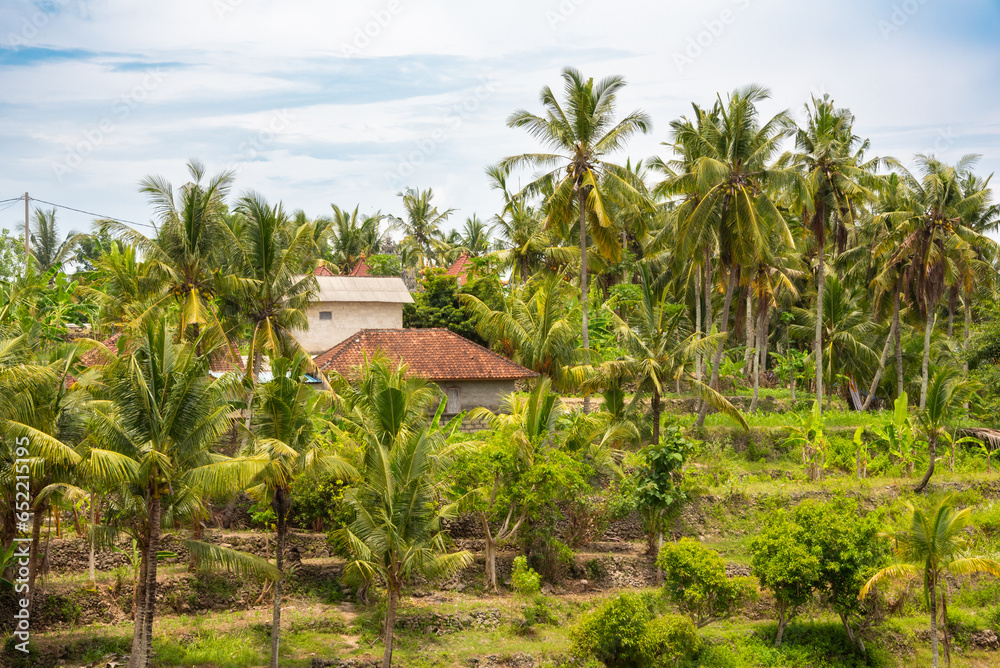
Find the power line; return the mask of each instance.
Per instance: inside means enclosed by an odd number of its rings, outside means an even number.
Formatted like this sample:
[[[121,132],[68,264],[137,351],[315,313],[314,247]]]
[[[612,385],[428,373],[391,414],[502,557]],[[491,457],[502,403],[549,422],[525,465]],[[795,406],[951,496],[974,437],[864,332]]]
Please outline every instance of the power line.
[[[0,199],[0,204],[8,202],[12,202],[23,201],[24,197],[25,196],[19,196],[19,197],[1,200]]]
[[[150,224],[137,222],[110,216],[103,215],[68,206],[50,202],[35,197],[31,197],[32,201],[92,216],[99,219],[104,219],[127,224],[146,227],[156,231],[156,227]],[[16,199],[23,200],[23,197]]]

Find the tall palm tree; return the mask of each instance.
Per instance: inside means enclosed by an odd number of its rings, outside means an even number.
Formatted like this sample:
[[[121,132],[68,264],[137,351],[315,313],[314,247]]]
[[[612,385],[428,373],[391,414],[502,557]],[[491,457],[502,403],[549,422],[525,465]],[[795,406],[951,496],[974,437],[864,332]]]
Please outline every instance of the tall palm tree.
[[[718,245],[720,270],[728,275],[720,322],[720,332],[727,332],[731,305],[741,266],[755,266],[770,239],[774,236],[790,247],[793,242],[785,220],[772,199],[770,192],[797,182],[795,172],[770,165],[789,122],[783,111],[761,125],[755,103],[769,98],[769,90],[753,85],[732,93],[724,104],[720,97],[710,113],[695,109],[701,114],[697,123],[681,123],[674,126],[675,144],[682,146],[697,145],[697,156],[682,180],[695,195],[687,212],[678,219],[678,238],[685,239],[690,248],[711,248],[713,236]],[[710,386],[717,390],[725,337],[720,338],[714,354]],[[703,402],[696,425],[700,428],[704,422],[709,406]]]
[[[287,518],[291,505],[291,486],[296,478],[308,473],[331,472],[348,479],[356,475],[354,468],[344,460],[334,454],[331,444],[324,435],[324,423],[315,416],[322,414],[329,399],[329,394],[314,392],[302,379],[304,372],[311,367],[311,361],[304,353],[292,358],[271,358],[272,379],[257,386],[253,399],[253,407],[247,455],[265,459],[267,466],[257,474],[249,491],[251,497],[268,502],[276,515],[276,567],[282,577],[275,581],[271,643],[270,668],[278,668],[284,546],[287,529]]]
[[[222,328],[214,308],[214,300],[218,292],[216,270],[231,249],[238,246],[233,230],[225,223],[225,200],[233,179],[232,172],[223,172],[203,184],[206,169],[200,162],[192,161],[187,165],[192,181],[179,189],[179,201],[175,201],[174,188],[161,176],[148,176],[140,182],[142,192],[147,195],[154,208],[159,224],[158,236],[152,239],[118,221],[101,221],[101,229],[136,248],[149,268],[150,275],[159,278],[162,288],[161,297],[139,317],[150,318],[171,299],[180,305],[178,334],[194,341],[207,324],[222,333]]]
[[[938,642],[938,596],[940,587],[940,603],[944,612],[944,626],[947,634],[947,575],[958,576],[984,572],[1000,578],[1000,562],[983,557],[966,556],[969,541],[965,530],[969,523],[972,509],[956,510],[954,496],[949,494],[932,503],[926,510],[905,502],[911,514],[906,529],[894,535],[896,563],[877,572],[861,589],[858,597],[864,599],[873,587],[887,579],[908,580],[919,578],[923,581],[925,595],[930,605],[932,654],[934,668],[939,667]]]
[[[545,117],[523,110],[514,111],[506,123],[512,128],[524,128],[553,153],[528,153],[506,158],[500,165],[505,168],[525,166],[547,170],[524,189],[525,194],[534,194],[552,188],[544,207],[546,228],[563,228],[576,215],[579,221],[582,348],[589,363],[589,306],[587,245],[589,235],[600,254],[615,262],[621,255],[621,246],[610,212],[612,202],[629,209],[652,210],[645,186],[627,169],[609,161],[607,157],[624,148],[628,140],[637,133],[649,133],[652,121],[644,111],[636,110],[615,122],[617,93],[627,84],[622,76],[612,76],[595,83],[593,79],[584,79],[580,72],[572,68],[565,68],[562,73],[565,97],[562,103],[547,85],[540,93]],[[589,395],[585,395],[584,411],[589,411]]]
[[[466,219],[463,227],[459,233],[460,237],[460,250],[474,257],[478,257],[488,252],[490,245],[489,226],[481,220],[475,215]]]
[[[69,259],[84,236],[73,231],[69,232],[64,239],[60,241],[56,223],[56,212],[55,207],[47,211],[36,207],[33,214],[30,233],[30,245],[31,253],[38,263],[39,269],[43,273]]]
[[[793,165],[804,173],[805,187],[802,199],[804,216],[808,216],[816,247],[817,267],[817,298],[814,339],[814,351],[816,367],[816,395],[818,404],[822,410],[823,388],[822,331],[826,266],[825,253],[827,231],[832,230],[838,251],[843,251],[846,245],[849,228],[855,226],[859,208],[874,196],[871,188],[875,186],[876,179],[872,173],[880,162],[877,158],[866,162],[863,155],[870,144],[853,133],[854,116],[846,109],[836,108],[829,96],[824,95],[823,99],[812,98],[812,107],[806,106],[807,123],[795,133],[796,153],[784,156],[781,163]]]
[[[93,425],[96,440],[105,449],[131,458],[134,475],[129,481],[126,495],[142,498],[141,543],[143,547],[140,587],[129,668],[148,668],[152,648],[152,631],[155,614],[157,559],[164,506],[186,492],[194,503],[199,495],[190,491],[192,487],[218,490],[244,487],[266,462],[246,461],[226,469],[226,476],[209,474],[216,471],[223,458],[211,453],[211,448],[232,426],[232,409],[226,399],[234,390],[236,379],[230,375],[213,381],[208,373],[209,355],[197,354],[197,344],[207,345],[206,341],[174,343],[172,335],[163,318],[145,321],[134,341],[135,352],[114,359],[103,371],[105,389],[102,397],[108,401],[109,411],[97,413]],[[218,549],[200,549],[199,559],[209,559]],[[188,541],[188,551],[197,552],[204,544]]]
[[[248,365],[247,374],[251,384],[256,382],[264,355],[277,356],[291,355],[303,349],[292,333],[309,327],[304,310],[316,292],[316,282],[312,275],[301,275],[300,268],[311,250],[313,226],[308,223],[296,226],[287,218],[280,204],[270,206],[260,194],[249,192],[240,199],[236,209],[245,219],[236,246],[231,249],[234,275],[221,279],[220,284],[224,287],[221,310],[233,323],[249,323],[251,330],[249,352],[252,362]]]
[[[930,382],[927,393],[927,403],[918,414],[920,430],[927,439],[929,447],[927,472],[914,490],[920,492],[925,488],[934,472],[938,444],[942,437],[948,438],[947,427],[948,423],[953,420],[976,388],[974,383],[965,379],[953,369],[942,367],[937,369]]]
[[[962,186],[962,178],[974,165],[979,156],[967,155],[954,166],[946,165],[932,156],[918,155],[916,159],[920,176],[916,176],[896,162],[892,164],[911,193],[906,210],[885,214],[895,222],[891,242],[896,246],[889,262],[908,262],[906,282],[924,320],[924,348],[921,381],[920,409],[926,406],[929,377],[931,339],[937,306],[949,283],[955,282],[954,269],[956,259],[969,254],[973,246],[996,245],[990,239],[963,224],[963,219],[979,209],[989,196],[989,190],[984,187],[967,193]]]
[[[436,258],[443,236],[441,225],[455,212],[454,208],[441,211],[432,203],[433,197],[432,188],[421,191],[409,188],[398,194],[402,199],[403,206],[405,213],[403,218],[391,216],[389,218],[394,228],[402,230],[404,234],[401,246],[408,248],[416,262],[418,269],[422,269]]]
[[[381,222],[385,217],[380,212],[370,215],[359,214],[359,205],[352,211],[331,204],[334,214],[330,227],[329,238],[324,257],[338,268],[341,274],[349,274],[364,257],[380,253],[384,235],[380,229]]]

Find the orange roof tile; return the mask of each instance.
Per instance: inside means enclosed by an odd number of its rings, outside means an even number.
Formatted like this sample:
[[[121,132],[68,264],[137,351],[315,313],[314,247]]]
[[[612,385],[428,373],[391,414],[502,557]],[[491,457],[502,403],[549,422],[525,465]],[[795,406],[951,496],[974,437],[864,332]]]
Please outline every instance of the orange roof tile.
[[[360,261],[359,261],[348,275],[352,277],[367,277],[371,275],[371,267],[367,263],[365,259],[362,257]]]
[[[436,329],[364,329],[314,359],[320,370],[349,375],[357,367],[363,364],[365,356],[371,357],[377,350],[392,360],[408,364],[408,375],[435,381],[452,380],[508,380],[532,378],[538,374],[448,330]]]
[[[334,272],[331,271],[328,267],[324,265],[320,265],[314,269],[313,274],[315,276],[335,276]]]
[[[449,268],[444,274],[448,276],[455,276],[459,285],[463,285],[467,282],[469,275],[474,270],[470,256],[466,253],[462,253],[459,257]]]

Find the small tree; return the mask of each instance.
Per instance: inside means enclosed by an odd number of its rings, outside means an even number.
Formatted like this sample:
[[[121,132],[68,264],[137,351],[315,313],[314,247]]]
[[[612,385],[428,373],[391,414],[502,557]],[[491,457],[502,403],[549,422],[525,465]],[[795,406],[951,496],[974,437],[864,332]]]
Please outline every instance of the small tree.
[[[825,466],[825,455],[828,444],[824,433],[825,419],[822,414],[819,403],[814,401],[812,409],[808,417],[796,417],[800,424],[789,428],[790,434],[784,443],[789,446],[801,446],[803,462],[809,481],[816,481],[822,477],[822,472]]]
[[[677,425],[668,425],[663,431],[660,443],[647,446],[640,452],[643,463],[636,472],[636,504],[642,515],[644,527],[647,533],[649,552],[654,555],[662,546],[664,529],[668,521],[679,513],[688,496],[679,484],[684,463],[694,450],[695,444],[685,436]]]
[[[750,540],[751,561],[754,574],[763,586],[773,593],[778,614],[778,626],[774,646],[780,646],[785,628],[800,606],[810,601],[821,572],[820,556],[810,548],[803,528],[791,520],[785,511],[778,511],[769,517],[761,532]]]
[[[940,368],[934,374],[927,391],[926,406],[919,415],[920,430],[927,439],[929,446],[927,471],[919,484],[915,487],[915,491],[920,492],[925,488],[934,472],[938,444],[941,439],[949,440],[950,436],[947,431],[947,425],[975,389],[975,384],[962,378],[954,369]]]
[[[664,573],[664,593],[699,629],[719,619],[726,619],[736,612],[745,601],[757,595],[751,578],[729,578],[726,574],[724,561],[717,552],[703,546],[693,539],[684,538],[677,542],[665,545],[659,553],[657,565]]]

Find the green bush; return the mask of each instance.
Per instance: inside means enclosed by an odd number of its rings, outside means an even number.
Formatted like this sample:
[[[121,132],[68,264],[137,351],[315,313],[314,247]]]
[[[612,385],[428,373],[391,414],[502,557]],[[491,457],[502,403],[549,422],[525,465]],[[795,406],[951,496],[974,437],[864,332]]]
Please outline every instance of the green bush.
[[[513,563],[512,580],[513,589],[519,594],[523,596],[531,596],[539,593],[540,590],[541,578],[539,574],[528,566],[526,557],[522,555],[515,558]]]
[[[351,510],[343,500],[343,495],[347,486],[345,481],[332,474],[308,474],[294,480],[291,490],[292,507],[289,516],[289,523],[295,527],[317,531],[331,531],[347,524],[352,520]]]
[[[609,668],[634,668],[644,665],[643,638],[647,624],[653,619],[653,612],[646,598],[639,594],[625,593],[605,602],[595,611],[583,617],[578,626],[571,631],[571,639],[574,654],[581,657],[593,656]]]
[[[717,620],[727,618],[736,612],[743,602],[756,596],[757,590],[751,578],[729,578],[725,571],[725,562],[717,552],[705,547],[695,540],[684,538],[675,543],[668,543],[660,551],[656,564],[664,573],[664,593],[668,599],[678,605],[679,609],[700,627]]]
[[[700,647],[700,639],[693,623],[686,617],[679,615],[666,615],[659,618],[651,620],[646,626],[640,642],[640,649],[643,665],[652,668],[672,668],[685,665],[694,657]]]

